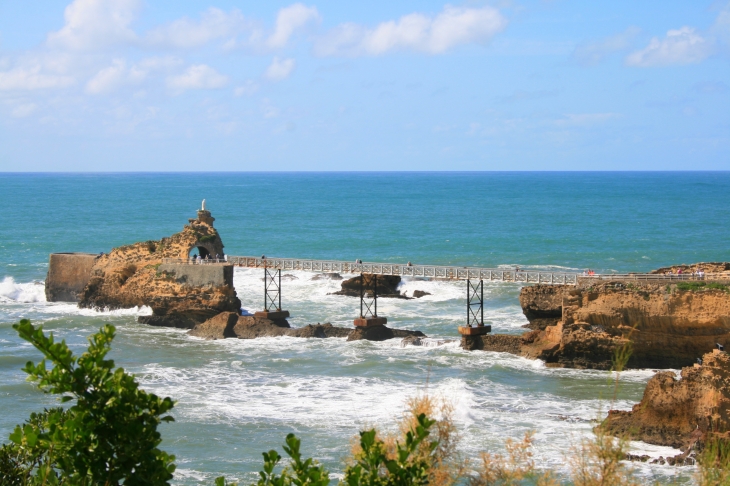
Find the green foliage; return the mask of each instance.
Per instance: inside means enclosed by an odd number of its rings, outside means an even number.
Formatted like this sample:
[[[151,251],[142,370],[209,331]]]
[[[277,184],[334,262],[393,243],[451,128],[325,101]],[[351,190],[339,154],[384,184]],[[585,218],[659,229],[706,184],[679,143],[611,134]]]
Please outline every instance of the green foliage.
[[[260,479],[255,485],[259,486],[326,486],[330,483],[329,473],[326,469],[311,458],[303,460],[300,450],[301,442],[293,433],[287,434],[284,450],[291,459],[290,464],[284,468],[280,474],[275,473],[274,470],[282,458],[275,449],[263,453],[264,463],[263,470],[259,472]],[[215,486],[237,486],[237,483],[228,483],[224,477],[218,477],[215,481]]]
[[[424,456],[416,454],[420,445],[429,435],[429,429],[436,421],[428,418],[424,413],[417,416],[417,424],[414,429],[406,433],[405,444],[398,443],[396,447],[396,457],[392,459],[387,458],[385,444],[377,438],[376,431],[372,429],[360,433],[360,440],[361,452],[357,455],[355,464],[346,468],[343,483],[349,486],[392,486],[423,485],[428,484],[429,472],[432,463],[430,456]],[[428,444],[428,450],[432,453],[438,445],[438,441],[433,441]]]
[[[209,234],[199,238],[199,241],[202,243],[213,242],[215,239],[217,235],[215,234]]]
[[[0,484],[138,485],[147,484],[168,484],[175,469],[174,457],[157,448],[162,439],[156,427],[163,421],[173,421],[172,417],[163,415],[173,408],[174,402],[168,398],[161,399],[140,389],[135,379],[121,368],[114,369],[114,361],[106,359],[116,328],[107,324],[89,339],[89,349],[79,357],[74,355],[65,342],[55,342],[51,333],[47,338],[41,327],[36,328],[26,319],[13,326],[20,336],[42,352],[45,359],[36,365],[29,361],[23,370],[44,392],[60,395],[61,402],[74,402],[68,410],[58,408],[35,414],[22,426],[17,426],[10,436],[11,444],[3,446],[0,462],[12,473]],[[46,368],[46,359],[54,365],[50,370]]]
[[[702,452],[697,455],[698,469],[698,477],[700,486],[726,486],[730,485],[730,440],[718,434],[708,438],[705,443]]]
[[[716,282],[690,281],[688,282],[680,282],[676,284],[676,288],[681,291],[698,291],[707,289],[708,290],[721,290],[726,292],[730,292],[730,286]]]

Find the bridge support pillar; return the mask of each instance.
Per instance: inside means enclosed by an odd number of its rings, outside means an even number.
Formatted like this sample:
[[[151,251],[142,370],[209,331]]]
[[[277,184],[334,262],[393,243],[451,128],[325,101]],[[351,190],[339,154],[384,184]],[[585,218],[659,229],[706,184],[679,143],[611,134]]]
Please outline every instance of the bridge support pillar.
[[[458,332],[463,336],[469,336],[484,335],[491,332],[491,325],[484,325],[483,310],[483,280],[479,280],[478,284],[472,284],[471,280],[467,279],[467,321],[466,326],[458,326]]]
[[[373,285],[372,292],[372,297],[368,297],[365,287],[365,274],[360,274],[360,317],[354,320],[354,325],[357,327],[368,327],[372,326],[383,325],[387,323],[387,318],[377,316],[377,274],[372,274],[371,276]]]
[[[270,269],[264,264],[264,311],[254,312],[254,316],[273,320],[278,319],[285,319],[290,316],[289,311],[282,310],[281,299],[281,269]]]

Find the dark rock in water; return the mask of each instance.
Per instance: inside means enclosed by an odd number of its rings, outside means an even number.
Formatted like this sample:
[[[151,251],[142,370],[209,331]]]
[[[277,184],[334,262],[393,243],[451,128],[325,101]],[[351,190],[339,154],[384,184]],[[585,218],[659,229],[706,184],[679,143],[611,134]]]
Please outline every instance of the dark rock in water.
[[[391,329],[383,325],[376,325],[378,326],[358,327],[351,331],[348,336],[347,341],[365,340],[376,341],[382,341],[394,338],[403,338],[411,336],[424,337],[427,336],[420,331],[415,331],[395,329]]]
[[[188,315],[182,314],[169,314],[165,315],[138,316],[137,321],[140,323],[160,327],[170,327],[184,329],[193,329],[196,325],[200,323],[200,320],[192,318]]]
[[[416,298],[420,298],[424,296],[431,295],[433,295],[431,293],[424,291],[419,290],[415,290],[413,293],[413,297]]]
[[[212,340],[237,337],[233,329],[237,322],[239,317],[237,313],[233,312],[223,312],[204,322],[196,325],[193,329],[188,332],[190,335],[203,338],[207,340]]]
[[[502,352],[506,352],[515,354],[519,354],[522,341],[521,336],[495,334],[488,334],[479,336],[462,336],[462,340],[461,344],[462,348],[469,350],[478,350]]]
[[[401,343],[401,347],[404,347],[409,345],[416,346],[422,346],[423,342],[421,337],[415,335],[411,335],[404,338]]]
[[[291,329],[289,335],[295,337],[310,338],[314,337],[316,338],[347,337],[351,331],[351,328],[337,327],[329,323],[319,324],[313,325],[308,325],[301,328]]]
[[[326,279],[333,280],[341,280],[344,278],[338,273],[320,273],[322,274],[317,274],[310,279],[313,280],[322,280]]]
[[[289,323],[284,319],[279,319],[273,320],[252,316],[239,316],[236,323],[233,328],[234,336],[240,339],[252,339],[260,337],[271,337],[288,335],[287,331],[291,329]]]
[[[377,275],[377,291],[378,297],[384,297],[408,299],[409,298],[402,294],[396,289],[401,281],[401,277],[397,276],[389,276]],[[360,297],[360,281],[361,277],[357,276],[349,279],[342,282],[341,287],[343,289],[330,295],[340,295]],[[364,289],[368,295],[372,295],[373,290],[375,286],[375,282],[374,275],[370,274],[364,274]]]

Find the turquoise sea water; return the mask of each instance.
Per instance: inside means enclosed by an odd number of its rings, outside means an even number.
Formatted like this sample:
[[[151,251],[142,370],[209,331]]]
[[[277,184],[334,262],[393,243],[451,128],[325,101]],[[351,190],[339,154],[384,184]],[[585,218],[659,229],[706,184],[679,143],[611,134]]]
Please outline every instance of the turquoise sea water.
[[[44,302],[43,287],[49,253],[57,251],[107,251],[117,245],[164,237],[180,230],[205,198],[229,254],[396,262],[575,269],[592,268],[600,272],[644,271],[674,263],[730,260],[730,173],[688,173],[434,173],[0,174],[0,378],[0,439],[31,412],[54,402],[25,382],[21,366],[39,355],[15,336],[11,323],[27,316],[82,350],[86,337],[106,321],[119,327],[113,355],[118,364],[136,373],[145,388],[178,400],[175,423],[163,426],[164,448],[178,456],[177,484],[198,484],[222,473],[248,481],[261,463],[260,452],[280,445],[288,431],[302,436],[305,450],[338,472],[350,439],[360,428],[375,424],[392,427],[408,398],[424,390],[447,397],[457,408],[456,418],[464,433],[461,449],[468,454],[484,450],[498,451],[503,440],[536,430],[536,456],[540,465],[562,468],[571,447],[590,431],[591,422],[609,407],[628,408],[639,400],[653,369],[627,372],[616,403],[605,372],[547,369],[541,363],[498,353],[466,352],[458,349],[456,327],[465,318],[463,283],[406,280],[401,290],[426,290],[433,295],[413,301],[380,299],[378,309],[396,327],[421,329],[431,338],[427,346],[402,348],[396,340],[382,343],[286,338],[205,342],[178,330],[150,328],[136,323],[136,317],[148,309],[107,312],[82,311],[70,304]],[[358,299],[326,295],[339,288],[339,281],[311,280],[312,274],[292,272],[284,281],[284,302],[294,327],[321,321],[348,326],[356,314]],[[520,333],[526,321],[517,302],[520,287],[509,284],[486,284],[485,317],[497,332]],[[234,281],[245,309],[259,309],[263,283],[258,272],[237,269]],[[641,473],[649,479],[689,481],[692,469],[642,465]],[[635,443],[636,449],[663,456],[673,451]]]

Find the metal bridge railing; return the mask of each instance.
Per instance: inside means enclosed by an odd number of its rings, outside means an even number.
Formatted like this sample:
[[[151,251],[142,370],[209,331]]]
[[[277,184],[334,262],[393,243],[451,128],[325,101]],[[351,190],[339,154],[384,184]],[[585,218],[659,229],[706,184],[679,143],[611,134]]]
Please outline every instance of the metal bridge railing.
[[[218,262],[249,268],[268,268],[280,270],[294,270],[329,273],[344,273],[386,275],[431,278],[454,280],[478,280],[525,283],[538,283],[576,285],[578,274],[566,272],[523,271],[489,268],[426,265],[393,264],[364,262],[357,263],[331,260],[313,260],[260,257],[234,256],[229,255],[226,262]],[[163,259],[163,263],[177,263],[198,264],[197,261],[184,259]],[[213,264],[216,260],[201,260],[201,264]]]
[[[605,274],[587,275],[575,272],[558,272],[469,267],[376,263],[370,262],[349,262],[333,260],[318,260],[239,256],[229,256],[225,259],[213,259],[205,260],[164,258],[162,263],[195,264],[228,264],[248,268],[267,268],[275,270],[306,271],[312,272],[366,274],[432,278],[454,280],[478,280],[500,282],[555,284],[566,285],[577,285],[579,280],[674,281],[709,280],[730,280],[730,275],[709,273],[701,275],[693,274]]]

